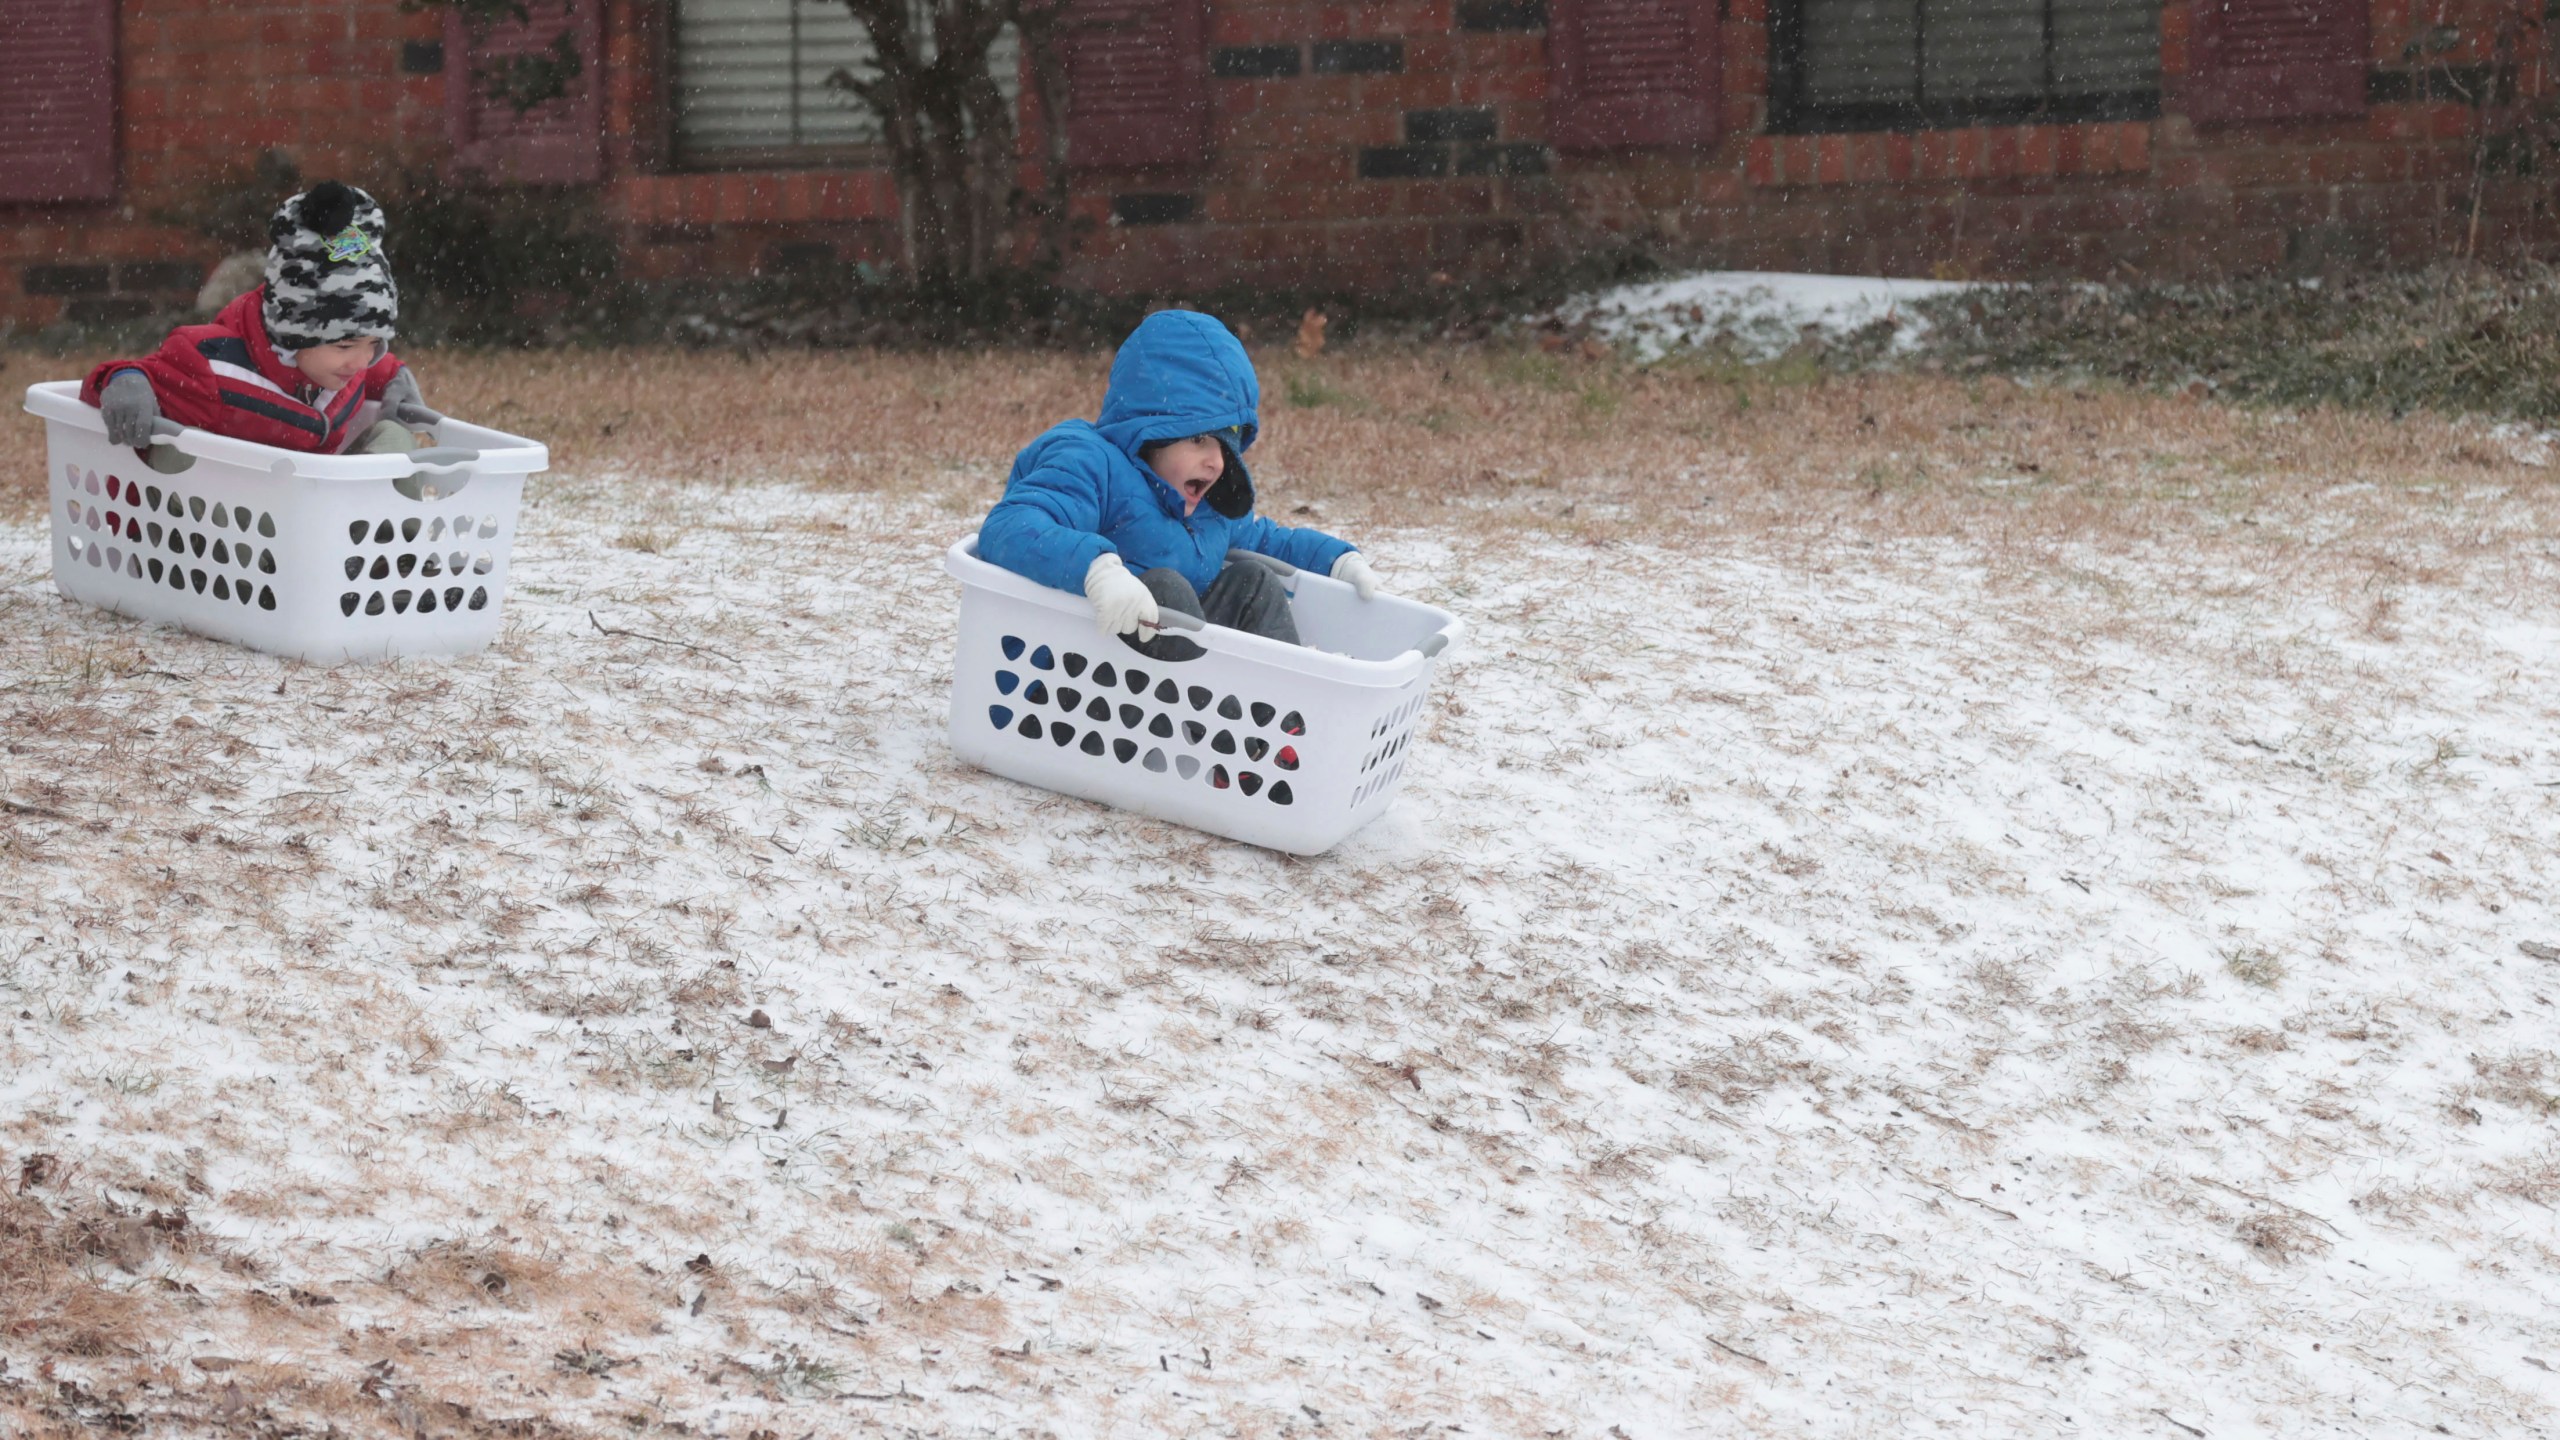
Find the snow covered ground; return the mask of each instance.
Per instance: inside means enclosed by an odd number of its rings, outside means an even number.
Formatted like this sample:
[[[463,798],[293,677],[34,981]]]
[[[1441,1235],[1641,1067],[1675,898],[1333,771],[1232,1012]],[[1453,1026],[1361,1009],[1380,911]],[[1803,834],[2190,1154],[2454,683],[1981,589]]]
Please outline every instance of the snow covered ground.
[[[1555,318],[1568,325],[1583,326],[1648,363],[1676,351],[1711,344],[1731,345],[1739,358],[1756,362],[1772,359],[1810,335],[1830,340],[1880,323],[1891,326],[1891,344],[1899,349],[1917,342],[1924,324],[1910,308],[1915,301],[1967,289],[1963,282],[1767,272],[1707,271],[1621,286],[1577,298],[1558,308]]]
[[[121,1423],[153,1434],[938,1435],[2528,1435],[2560,1431],[2560,913],[2560,557],[2493,488],[2438,540],[2355,549],[2372,582],[2300,584],[2298,546],[2355,496],[2279,495],[2194,537],[2062,545],[2028,565],[1993,542],[1831,522],[1604,544],[1488,522],[1367,535],[1390,581],[1467,619],[1395,808],[1326,858],[1291,860],[1033,791],[954,765],[942,741],[953,601],[937,552],[984,504],[983,474],[903,497],[571,475],[535,488],[501,644],[464,661],[312,670],[64,604],[46,582],[42,524],[0,527],[0,1172],[0,1415],[26,1434]]]

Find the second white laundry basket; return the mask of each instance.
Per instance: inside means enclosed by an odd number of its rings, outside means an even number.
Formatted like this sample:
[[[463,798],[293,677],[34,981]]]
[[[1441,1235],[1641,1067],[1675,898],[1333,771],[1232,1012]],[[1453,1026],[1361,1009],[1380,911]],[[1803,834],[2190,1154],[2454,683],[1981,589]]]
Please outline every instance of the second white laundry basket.
[[[476,652],[498,634],[523,480],[547,466],[547,448],[532,440],[448,418],[435,428],[437,448],[412,454],[330,455],[292,452],[190,428],[168,441],[182,468],[155,470],[134,449],[109,444],[98,410],[81,402],[77,381],[31,385],[25,408],[47,421],[53,571],[58,589],[73,600],[260,650],[321,663]],[[402,493],[401,482],[420,476],[439,494],[421,500]]]

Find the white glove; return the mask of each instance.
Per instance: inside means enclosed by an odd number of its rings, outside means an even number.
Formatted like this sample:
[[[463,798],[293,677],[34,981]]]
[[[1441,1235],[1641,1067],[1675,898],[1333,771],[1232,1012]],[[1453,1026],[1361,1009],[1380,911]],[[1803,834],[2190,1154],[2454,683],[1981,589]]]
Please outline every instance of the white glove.
[[[1342,555],[1331,568],[1330,577],[1353,586],[1359,599],[1365,602],[1373,599],[1378,589],[1379,581],[1374,571],[1358,551],[1349,551]]]
[[[412,372],[404,367],[387,382],[380,401],[384,415],[412,428],[429,427],[443,421],[444,415],[424,405],[420,390]]]
[[[1090,564],[1084,582],[1084,593],[1093,605],[1099,626],[1104,635],[1137,635],[1142,628],[1157,629],[1161,619],[1155,597],[1146,585],[1128,573],[1118,554],[1103,553]]]

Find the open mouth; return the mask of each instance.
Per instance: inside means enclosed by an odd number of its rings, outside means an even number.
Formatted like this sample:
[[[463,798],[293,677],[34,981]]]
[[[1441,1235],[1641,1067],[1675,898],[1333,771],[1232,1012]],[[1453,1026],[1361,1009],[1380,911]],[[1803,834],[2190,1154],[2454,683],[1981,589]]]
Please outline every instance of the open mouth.
[[[1195,502],[1204,499],[1213,482],[1204,479],[1182,481],[1181,490],[1186,499]]]

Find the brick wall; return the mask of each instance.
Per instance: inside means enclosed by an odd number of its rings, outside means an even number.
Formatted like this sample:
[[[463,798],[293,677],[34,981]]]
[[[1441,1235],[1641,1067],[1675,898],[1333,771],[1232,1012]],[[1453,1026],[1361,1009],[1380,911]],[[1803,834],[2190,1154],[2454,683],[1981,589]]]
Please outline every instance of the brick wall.
[[[389,157],[426,154],[441,135],[441,89],[412,47],[433,42],[438,22],[375,0],[292,0],[288,3],[215,3],[211,0],[129,0],[118,7],[119,184],[108,203],[49,206],[0,204],[0,322],[39,323],[59,317],[106,319],[146,313],[192,297],[220,250],[183,221],[224,177],[244,175],[262,148],[275,147],[294,155],[309,174],[360,173]]]
[[[311,180],[333,176],[363,185],[407,172],[432,173],[449,162],[446,23],[435,13],[407,13],[390,0],[119,0],[119,185],[107,204],[0,205],[0,327],[166,312],[191,300],[225,249],[190,223],[217,189],[245,182],[260,151],[280,150]],[[607,176],[593,200],[626,240],[626,263],[639,275],[741,274],[828,257],[887,259],[895,197],[878,169],[679,173],[664,166],[663,0],[607,0],[603,75]]]
[[[1184,168],[1078,172],[1073,203],[1082,234],[1072,273],[1081,283],[1129,291],[1243,284],[1380,287],[1517,272],[1624,239],[1733,267],[1989,276],[2242,273],[2417,262],[2461,251],[2471,226],[2468,111],[2399,60],[2413,0],[2374,0],[2372,105],[2352,119],[2210,128],[2190,124],[2178,107],[2192,0],[2169,0],[2163,17],[2164,114],[2132,122],[1817,135],[1768,135],[1768,0],[1724,0],[1722,140],[1710,150],[1562,156],[1549,148],[1547,6],[1569,0],[1207,0],[1212,158]],[[120,181],[111,203],[0,206],[0,325],[120,316],[189,297],[221,248],[185,222],[227,175],[236,183],[262,148],[286,152],[308,177],[367,178],[447,163],[446,31],[440,18],[366,0],[120,0]],[[593,196],[640,275],[731,274],[890,253],[895,194],[878,168],[682,172],[668,166],[664,49],[670,0],[604,0],[604,180]],[[2492,186],[2481,243],[2499,254],[2555,233],[2541,193]]]
[[[1561,157],[1546,148],[1546,0],[1400,0],[1361,8],[1288,0],[1218,0],[1211,53],[1217,158],[1194,174],[1089,174],[1079,207],[1093,229],[1077,269],[1091,284],[1124,289],[1262,279],[1367,287],[1519,269],[1619,238],[1725,267],[1975,276],[2208,275],[2420,263],[2463,251],[2470,226],[2469,111],[2401,61],[2411,0],[2376,0],[2371,105],[2359,119],[2199,128],[2177,111],[2189,5],[2171,0],[2163,15],[2164,114],[2145,121],[1813,135],[1763,134],[1769,93],[1767,0],[1727,0],[1723,26],[1725,138],[1711,151]],[[2486,198],[2482,253],[2551,247],[2550,190],[2492,184]],[[2517,82],[2537,89],[2541,74],[2527,65]]]

